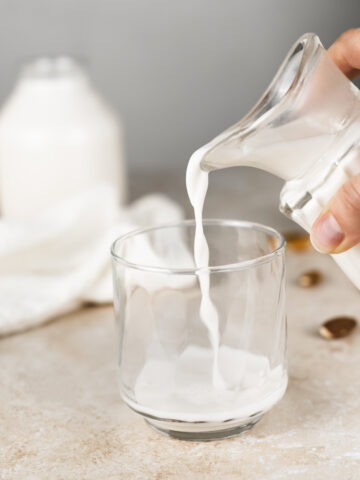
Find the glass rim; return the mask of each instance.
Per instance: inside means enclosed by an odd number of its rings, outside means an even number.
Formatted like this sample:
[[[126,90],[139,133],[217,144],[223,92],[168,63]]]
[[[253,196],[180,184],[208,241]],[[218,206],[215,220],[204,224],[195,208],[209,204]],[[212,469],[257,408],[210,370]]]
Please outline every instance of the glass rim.
[[[274,250],[267,254],[259,256],[255,258],[234,263],[223,265],[205,267],[181,268],[168,268],[134,263],[127,260],[122,256],[118,255],[115,251],[116,248],[130,238],[141,234],[145,234],[157,230],[167,229],[167,228],[195,226],[195,219],[191,219],[170,223],[166,223],[157,225],[150,227],[144,227],[133,230],[115,239],[111,246],[111,255],[113,260],[128,268],[143,271],[158,273],[177,275],[195,275],[206,270],[210,273],[222,273],[248,269],[265,263],[269,263],[273,258],[279,255],[284,251],[286,243],[285,237],[275,229],[262,224],[249,221],[216,219],[203,219],[203,225],[208,226],[220,226],[239,227],[250,230],[256,230],[276,238],[279,240],[279,245]]]

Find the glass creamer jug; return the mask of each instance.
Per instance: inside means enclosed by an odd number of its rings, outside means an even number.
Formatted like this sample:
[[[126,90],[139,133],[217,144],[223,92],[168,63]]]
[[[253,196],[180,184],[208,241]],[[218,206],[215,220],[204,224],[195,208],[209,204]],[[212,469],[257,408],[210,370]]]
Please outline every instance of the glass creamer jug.
[[[254,108],[239,122],[222,133],[202,148],[201,169],[209,171],[229,167],[243,165],[256,167],[281,177],[286,182],[280,194],[280,210],[309,232],[314,221],[341,185],[352,176],[360,173],[360,101],[359,90],[335,65],[315,34],[305,34],[294,44],[269,87]],[[360,244],[344,253],[333,255],[334,259],[356,286],[360,289]]]

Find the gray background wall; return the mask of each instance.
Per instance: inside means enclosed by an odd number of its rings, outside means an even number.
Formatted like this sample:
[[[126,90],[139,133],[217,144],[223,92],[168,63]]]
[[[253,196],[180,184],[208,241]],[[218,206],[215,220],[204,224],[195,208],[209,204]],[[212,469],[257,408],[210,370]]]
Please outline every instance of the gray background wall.
[[[121,113],[125,126],[130,169],[178,167],[184,169],[191,152],[224,128],[235,122],[252,106],[269,82],[287,51],[298,36],[307,31],[316,31],[327,47],[345,29],[360,25],[360,0],[74,0],[0,0],[0,57],[1,61],[0,100],[4,99],[11,87],[20,64],[26,57],[47,53],[73,53],[87,58],[95,81],[107,98]]]

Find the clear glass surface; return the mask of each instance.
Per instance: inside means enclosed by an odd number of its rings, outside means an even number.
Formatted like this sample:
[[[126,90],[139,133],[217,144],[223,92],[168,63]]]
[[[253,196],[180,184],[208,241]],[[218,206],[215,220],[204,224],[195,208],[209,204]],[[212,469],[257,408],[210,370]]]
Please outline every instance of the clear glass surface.
[[[194,220],[136,231],[119,238],[112,246],[115,314],[119,330],[119,376],[121,396],[128,406],[140,414],[156,429],[174,437],[191,440],[210,440],[234,435],[253,426],[283,395],[287,386],[285,297],[284,284],[284,240],[281,234],[270,228],[253,223],[236,221],[204,220],[204,229],[210,251],[210,297],[218,312],[220,334],[218,367],[224,382],[223,386],[214,386],[212,379],[214,353],[211,347],[208,331],[200,316],[201,295],[197,270],[194,265],[193,246],[195,227]]]
[[[217,136],[204,147],[205,153],[202,162],[202,168],[209,171],[235,166],[246,165],[262,169],[274,174],[287,181],[306,176],[303,188],[315,187],[328,174],[332,164],[338,161],[351,150],[359,145],[360,100],[358,88],[338,69],[315,34],[305,34],[295,42],[265,93],[247,115],[234,125]]]

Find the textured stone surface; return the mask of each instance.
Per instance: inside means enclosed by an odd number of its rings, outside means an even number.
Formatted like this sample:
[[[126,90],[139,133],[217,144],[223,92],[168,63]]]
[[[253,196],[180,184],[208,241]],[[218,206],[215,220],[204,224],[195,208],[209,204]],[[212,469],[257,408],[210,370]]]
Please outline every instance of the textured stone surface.
[[[360,465],[360,333],[357,329],[351,336],[341,340],[326,341],[316,332],[324,319],[337,315],[350,315],[359,318],[360,295],[329,258],[308,250],[304,253],[288,253],[287,292],[289,364],[290,383],[285,397],[254,429],[236,438],[213,443],[187,443],[167,438],[153,431],[120,401],[117,389],[115,332],[111,307],[86,309],[59,319],[41,328],[0,340],[0,478],[4,480],[67,479],[108,479],[148,480],[233,479],[259,480],[298,479],[359,479]],[[324,282],[311,289],[301,289],[296,282],[299,272],[311,269],[320,269],[324,274]]]

